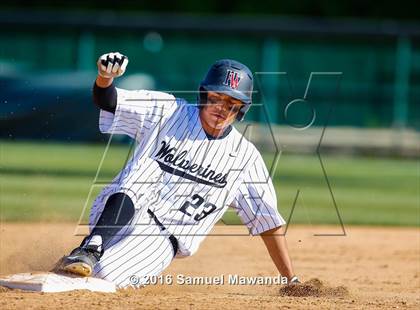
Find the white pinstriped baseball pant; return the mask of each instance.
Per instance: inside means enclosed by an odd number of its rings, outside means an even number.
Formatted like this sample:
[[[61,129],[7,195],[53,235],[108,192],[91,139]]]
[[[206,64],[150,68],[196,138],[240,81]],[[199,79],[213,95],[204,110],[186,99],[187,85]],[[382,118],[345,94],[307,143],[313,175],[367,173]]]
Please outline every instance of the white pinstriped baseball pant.
[[[169,265],[174,257],[174,248],[169,238],[169,234],[166,230],[162,230],[155,221],[151,220],[149,224],[123,228],[124,232],[113,238],[108,244],[104,244],[104,254],[94,268],[93,276],[107,280],[115,283],[118,288],[137,287],[146,285],[151,276],[156,276],[162,273]],[[144,216],[149,216],[146,212]]]

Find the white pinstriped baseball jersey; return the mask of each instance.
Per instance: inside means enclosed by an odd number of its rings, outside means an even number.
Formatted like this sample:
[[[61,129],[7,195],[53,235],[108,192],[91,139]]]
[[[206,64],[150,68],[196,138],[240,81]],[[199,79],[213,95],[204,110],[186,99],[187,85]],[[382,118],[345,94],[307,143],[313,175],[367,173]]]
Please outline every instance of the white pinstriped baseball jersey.
[[[95,201],[91,214],[91,223],[96,223],[108,196],[116,192],[126,193],[132,200],[137,210],[144,212],[149,208],[164,226],[177,238],[179,244],[178,257],[191,255],[198,249],[199,245],[214,225],[222,216],[229,206],[233,207],[252,235],[256,235],[286,223],[277,210],[276,194],[262,157],[253,144],[248,141],[233,127],[229,133],[222,138],[214,139],[206,134],[201,125],[198,107],[167,93],[151,91],[129,91],[117,88],[117,106],[115,115],[101,109],[99,124],[101,132],[113,134],[125,134],[138,141],[132,158],[110,184],[104,188]]]

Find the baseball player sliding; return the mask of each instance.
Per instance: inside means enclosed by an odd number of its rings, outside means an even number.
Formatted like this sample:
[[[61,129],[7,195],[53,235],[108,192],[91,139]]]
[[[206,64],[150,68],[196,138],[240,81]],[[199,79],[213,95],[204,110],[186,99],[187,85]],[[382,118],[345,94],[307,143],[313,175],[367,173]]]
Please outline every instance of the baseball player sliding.
[[[298,278],[294,274],[285,239],[281,234],[285,221],[278,212],[276,194],[267,170],[259,151],[232,126],[235,120],[241,121],[250,107],[253,87],[253,75],[246,66],[234,60],[222,59],[213,64],[199,87],[198,101],[196,105],[189,104],[184,100],[167,93],[145,90],[132,91],[116,88],[113,83],[113,79],[124,74],[128,61],[127,57],[119,53],[107,53],[98,59],[98,73],[93,90],[94,103],[100,108],[99,126],[101,133],[124,134],[136,140],[136,147],[132,158],[110,184],[105,187],[94,201],[89,220],[90,233],[79,246],[61,260],[59,270],[83,276],[94,276],[114,282],[118,287],[123,288],[133,285],[130,277],[136,276],[138,286],[146,285],[149,277],[159,275],[176,258],[191,256],[197,251],[201,242],[229,207],[233,207],[252,235],[260,235],[279,273],[289,279],[289,283],[299,283]]]

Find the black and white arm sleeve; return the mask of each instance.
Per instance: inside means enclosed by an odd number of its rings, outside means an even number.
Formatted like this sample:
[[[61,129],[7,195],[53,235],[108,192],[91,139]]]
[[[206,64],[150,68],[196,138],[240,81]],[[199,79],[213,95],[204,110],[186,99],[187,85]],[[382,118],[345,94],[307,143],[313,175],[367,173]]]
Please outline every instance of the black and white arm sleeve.
[[[103,88],[99,87],[95,81],[93,88],[93,100],[96,106],[103,110],[107,111],[111,113],[115,114],[117,103],[117,91],[113,82],[109,87]]]

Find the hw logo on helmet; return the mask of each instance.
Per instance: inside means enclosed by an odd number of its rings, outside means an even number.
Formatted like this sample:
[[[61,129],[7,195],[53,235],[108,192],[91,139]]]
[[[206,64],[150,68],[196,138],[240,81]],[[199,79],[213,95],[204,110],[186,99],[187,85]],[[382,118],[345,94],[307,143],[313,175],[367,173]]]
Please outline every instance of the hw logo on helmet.
[[[226,78],[225,79],[223,84],[228,86],[232,88],[232,89],[236,89],[238,88],[241,77],[239,73],[231,70],[227,70]]]

